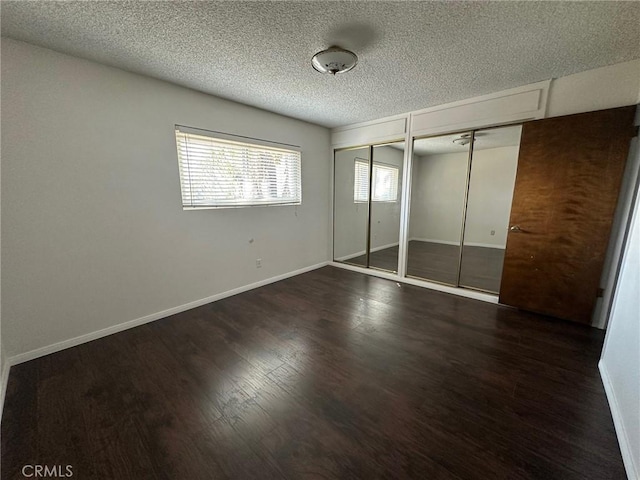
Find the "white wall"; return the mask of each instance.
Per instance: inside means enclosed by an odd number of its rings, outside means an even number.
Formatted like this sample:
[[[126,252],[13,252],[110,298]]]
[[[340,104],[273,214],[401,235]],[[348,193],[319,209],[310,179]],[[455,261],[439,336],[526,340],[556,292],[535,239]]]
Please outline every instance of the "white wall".
[[[1,261],[0,263],[0,419],[1,419],[3,410],[6,387],[7,386],[9,366],[6,357],[6,351],[4,347],[4,339],[2,333],[2,302],[1,298],[2,284],[1,280],[2,276]],[[1,234],[1,160],[0,163],[0,252],[2,251],[1,242],[2,235]],[[2,152],[1,143],[1,134],[0,137],[0,152]]]
[[[2,286],[2,339],[10,357],[136,319],[249,284],[329,260],[330,240],[328,217],[330,184],[329,130],[317,126],[217,98],[167,83],[7,39],[2,40]],[[182,211],[174,134],[174,123],[298,145],[302,148],[303,204],[299,206]],[[256,269],[255,259],[262,258],[262,269]]]
[[[623,250],[625,237],[628,227],[629,219],[633,210],[634,195],[640,178],[640,146],[637,136],[632,139],[624,172],[617,204],[611,228],[610,240],[606,251],[600,283],[604,290],[603,296],[597,299],[593,314],[592,325],[602,330],[606,327],[612,304],[613,295],[620,265],[620,260]],[[636,110],[636,126],[640,121],[640,110]]]
[[[618,282],[601,360],[600,367],[611,409],[628,475],[630,479],[640,478],[640,307],[638,300],[640,292],[640,206],[636,198],[635,209]]]
[[[0,419],[2,418],[4,403],[6,392],[8,377],[10,367],[7,361],[5,354],[4,347],[0,345]],[[0,344],[2,343],[2,340],[0,340]]]
[[[366,203],[354,203],[354,166],[356,157],[368,161],[369,156],[368,147],[359,149],[341,150],[335,152],[335,187],[334,206],[335,214],[334,227],[335,231],[334,258],[341,260],[364,254],[366,250],[366,245],[368,222],[368,207]],[[398,149],[387,146],[374,147],[374,162],[395,166],[399,169],[398,186],[398,198],[396,202],[373,202],[371,218],[371,246],[372,250],[378,249],[399,243],[400,212],[400,200],[404,152]]]

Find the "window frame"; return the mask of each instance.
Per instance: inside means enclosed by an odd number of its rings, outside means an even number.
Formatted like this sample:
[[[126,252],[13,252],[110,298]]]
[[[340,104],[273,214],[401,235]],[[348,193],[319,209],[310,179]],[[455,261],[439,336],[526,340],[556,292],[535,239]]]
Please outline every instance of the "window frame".
[[[179,179],[182,205],[183,210],[229,209],[234,208],[289,206],[298,206],[302,204],[302,151],[299,146],[249,137],[208,130],[176,124],[174,129],[178,166]],[[207,204],[194,202],[192,193],[186,193],[184,187],[193,188],[193,180],[185,178],[193,164],[189,162],[188,158],[183,158],[181,147],[180,135],[193,135],[210,139],[210,141],[222,146],[227,145],[241,150],[243,146],[248,147],[247,151],[263,148],[272,155],[276,151],[281,151],[286,154],[296,154],[298,158],[294,159],[297,177],[292,180],[296,183],[294,198],[280,201],[272,197],[267,201],[260,201],[256,197],[245,200],[235,198],[229,202],[217,203],[210,198]],[[243,179],[248,178],[243,175]],[[187,201],[188,197],[192,201]]]

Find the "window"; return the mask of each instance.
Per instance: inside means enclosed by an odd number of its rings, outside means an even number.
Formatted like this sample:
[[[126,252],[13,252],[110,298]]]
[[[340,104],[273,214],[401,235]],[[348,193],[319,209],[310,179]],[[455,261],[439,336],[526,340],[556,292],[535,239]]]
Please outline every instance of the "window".
[[[374,163],[373,168],[372,191],[373,191],[372,202],[397,202],[399,172],[399,168],[391,165]],[[369,161],[364,159],[356,158],[355,163],[354,188],[354,203],[368,202],[369,176]]]
[[[260,205],[296,205],[301,203],[301,155],[299,149],[295,147],[179,126],[175,129],[183,208],[188,209],[255,206]]]

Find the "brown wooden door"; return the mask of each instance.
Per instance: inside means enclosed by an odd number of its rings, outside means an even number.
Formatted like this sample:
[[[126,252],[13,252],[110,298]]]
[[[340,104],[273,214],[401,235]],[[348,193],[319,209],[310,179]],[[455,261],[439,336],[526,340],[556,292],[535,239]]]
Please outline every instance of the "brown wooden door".
[[[560,318],[589,324],[596,299],[613,217],[633,129],[634,106],[620,108],[528,122],[523,127],[515,186],[500,293],[500,303]]]

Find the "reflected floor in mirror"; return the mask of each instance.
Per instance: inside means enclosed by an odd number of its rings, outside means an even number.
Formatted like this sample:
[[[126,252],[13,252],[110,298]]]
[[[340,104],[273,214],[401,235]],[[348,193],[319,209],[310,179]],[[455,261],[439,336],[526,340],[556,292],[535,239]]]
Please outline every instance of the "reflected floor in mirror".
[[[407,275],[450,285],[456,285],[459,257],[459,246],[430,242],[412,240],[409,245],[407,268]],[[504,256],[504,249],[471,246],[464,246],[463,261],[460,277],[460,285],[489,292],[498,293],[501,279]],[[370,256],[370,265],[376,268],[393,272],[397,271],[398,257],[398,245],[372,252]],[[343,262],[360,266],[366,266],[366,255],[361,255]]]
[[[407,275],[450,285],[456,285],[459,260],[459,246],[455,245],[450,245],[423,241],[411,240],[408,245],[407,268]]]
[[[459,259],[459,247],[455,245],[449,245],[415,240],[409,242],[407,269],[407,275],[426,279],[452,285],[456,284]],[[499,291],[504,255],[504,250],[493,248],[465,246],[463,250],[463,261],[460,276],[460,285],[495,293]]]
[[[326,267],[12,367],[2,421],[2,479],[22,479],[22,465],[72,465],[73,477],[83,479],[376,479],[572,479],[624,479],[624,469],[597,364],[605,332],[508,308],[331,267]]]
[[[398,246],[392,246],[394,247],[385,248],[376,251],[372,251],[370,255],[370,266],[375,268],[393,272],[397,272],[398,262]],[[345,261],[345,262],[359,266],[366,266],[366,255],[361,255],[359,256]]]
[[[463,246],[462,264],[460,275],[460,285],[487,291],[495,293],[499,292],[503,267],[505,250],[500,248],[493,248],[473,246]]]

